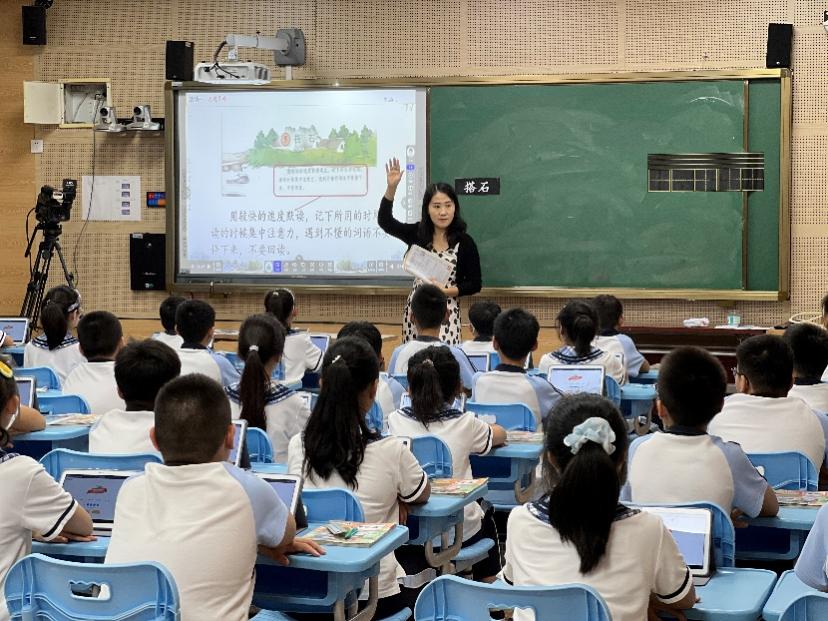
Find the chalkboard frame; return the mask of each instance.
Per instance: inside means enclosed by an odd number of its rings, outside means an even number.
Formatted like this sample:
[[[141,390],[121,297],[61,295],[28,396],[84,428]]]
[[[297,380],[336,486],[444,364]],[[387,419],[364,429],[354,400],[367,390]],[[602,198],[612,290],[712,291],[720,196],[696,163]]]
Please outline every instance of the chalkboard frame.
[[[588,297],[600,293],[610,293],[626,299],[672,299],[738,301],[780,301],[790,299],[790,227],[792,75],[789,69],[735,69],[706,71],[624,72],[615,73],[488,76],[403,79],[327,79],[278,80],[266,85],[230,85],[236,90],[267,90],[333,88],[477,86],[482,87],[497,85],[645,82],[705,80],[779,80],[780,84],[778,271],[777,290],[640,288],[614,287],[484,287],[482,294],[553,298]],[[402,294],[410,290],[410,281],[372,281],[363,278],[353,282],[340,281],[328,283],[304,279],[269,277],[242,282],[225,280],[181,281],[176,269],[176,233],[177,229],[175,124],[173,111],[175,94],[180,90],[221,92],[221,86],[192,82],[166,82],[165,100],[167,112],[165,167],[167,199],[167,280],[170,290],[193,293],[204,292],[228,295],[244,292],[265,291],[280,285],[287,285],[299,292],[374,295]]]

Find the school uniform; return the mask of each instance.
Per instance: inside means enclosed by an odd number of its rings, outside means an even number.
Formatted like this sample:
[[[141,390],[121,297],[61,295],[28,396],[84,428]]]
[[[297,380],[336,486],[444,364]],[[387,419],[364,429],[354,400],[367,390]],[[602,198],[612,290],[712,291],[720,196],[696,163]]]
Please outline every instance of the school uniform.
[[[45,335],[38,336],[24,346],[24,367],[34,367],[47,366],[54,370],[63,384],[71,371],[77,366],[86,362],[86,359],[80,351],[78,340],[68,333],[59,346],[53,350],[50,350]]]
[[[301,382],[305,372],[316,372],[321,368],[323,353],[312,341],[308,332],[289,329],[286,335],[282,362],[284,366],[284,383],[289,384],[295,384]]]
[[[825,458],[828,427],[803,401],[794,397],[771,398],[739,393],[727,397],[722,411],[714,417],[708,427],[708,432],[727,441],[738,442],[746,454],[767,452],[796,451],[804,453],[819,470]]]
[[[31,552],[32,532],[39,533],[45,540],[51,540],[61,533],[74,514],[77,504],[70,494],[61,488],[39,463],[30,457],[6,452],[0,449],[0,542],[0,594],[4,589],[6,577],[12,565]],[[10,617],[4,598],[0,596],[0,621],[8,621]]]
[[[284,385],[272,382],[265,396],[265,406],[264,411],[267,428],[266,432],[273,446],[275,463],[287,463],[288,443],[290,439],[304,430],[311,412],[305,402],[298,393]],[[239,419],[243,413],[243,408],[241,403],[240,386],[238,383],[226,388],[226,392],[230,400],[232,419]]]
[[[797,379],[788,394],[789,397],[795,397],[801,399],[813,410],[820,413],[828,413],[828,383],[819,382],[811,382]]]
[[[492,449],[492,429],[489,424],[475,417],[473,413],[447,408],[440,413],[438,420],[432,421],[426,426],[416,418],[410,407],[405,407],[392,413],[388,418],[389,433],[393,435],[413,437],[425,435],[434,435],[444,441],[450,450],[452,458],[452,477],[460,479],[473,479],[469,455],[484,455]],[[464,507],[463,539],[465,542],[480,531],[483,512],[479,504],[475,502]]]
[[[137,410],[129,411],[122,409],[114,409],[105,413],[90,429],[88,438],[89,444],[89,453],[111,454],[158,453],[150,438],[150,429],[154,427],[154,411]]]
[[[76,367],[68,376],[63,386],[63,393],[79,395],[85,399],[89,406],[92,414],[101,415],[115,409],[125,409],[125,402],[118,394],[118,389],[114,373],[114,361],[107,360],[103,361],[90,361]]]
[[[167,345],[173,349],[178,350],[184,342],[184,338],[174,332],[165,332],[157,332],[152,335],[151,338]]]
[[[220,369],[222,379],[221,380],[222,386],[228,387],[241,381],[241,375],[239,372],[229,359],[215,351],[211,348],[207,348],[207,350]]]
[[[468,355],[473,355],[490,354],[495,353],[492,338],[481,338],[479,337],[472,340],[468,340],[463,342],[459,347]]]
[[[621,500],[644,504],[700,502],[714,503],[729,511],[736,506],[750,517],[759,516],[768,484],[755,468],[739,445],[694,429],[675,426],[664,431],[637,438],[630,446],[628,460],[628,479],[622,490]]]
[[[464,388],[471,390],[473,383],[473,378],[476,371],[468,357],[459,347],[441,342],[438,338],[429,336],[417,336],[415,339],[397,347],[392,354],[388,367],[389,375],[406,375],[408,370],[408,364],[411,357],[418,352],[431,346],[441,346],[448,347],[460,366],[460,375]]]
[[[577,354],[572,346],[565,346],[560,349],[543,355],[537,368],[547,376],[552,366],[563,365],[586,365],[603,366],[606,374],[614,379],[621,385],[626,383],[626,377],[625,368],[620,359],[611,352],[593,346],[590,352],[583,356]]]
[[[828,505],[824,505],[819,510],[794,568],[796,576],[805,584],[821,591],[828,591]]]
[[[638,351],[634,342],[628,335],[621,333],[616,330],[604,330],[592,343],[599,348],[614,353],[618,351],[623,354],[628,377],[637,377],[641,367],[645,360],[644,356]]]
[[[676,603],[688,595],[693,586],[691,576],[672,536],[658,516],[619,505],[610,532],[605,554],[598,566],[586,575],[580,574],[580,558],[574,545],[564,542],[549,521],[547,496],[537,501],[517,507],[510,513],[507,526],[506,561],[502,576],[507,583],[519,586],[551,586],[575,583],[585,584],[597,590],[607,604],[613,621],[640,621],[647,618],[647,609],[651,593],[664,604]],[[532,617],[525,611],[515,608],[514,621],[525,621]]]
[[[221,619],[225,621],[246,621],[253,594],[257,545],[276,547],[283,539],[289,512],[275,492],[265,481],[228,463],[211,462],[176,466],[148,463],[144,472],[129,479],[123,484],[117,499],[113,531],[106,556],[106,563],[159,562],[169,570],[175,580],[181,603],[182,621],[201,621],[207,619]]]
[[[535,416],[536,423],[539,428],[561,396],[560,392],[551,385],[545,377],[538,375],[530,375],[521,367],[505,364],[499,364],[494,371],[475,374],[472,392],[473,401],[483,403],[523,403],[528,406]]]
[[[357,496],[363,508],[366,522],[397,523],[399,519],[399,500],[410,501],[417,499],[428,486],[428,478],[409,449],[397,437],[386,437],[367,444],[363,461],[357,474],[358,488],[350,490]],[[304,447],[302,434],[297,434],[290,441],[288,455],[288,473],[305,476],[304,488],[350,488],[335,470],[326,480],[313,473],[304,472]],[[378,583],[379,598],[391,597],[401,591],[396,579],[405,575],[393,552],[381,559]],[[363,589],[361,598],[367,598],[367,589]]]
[[[376,397],[375,399],[382,411],[385,422],[391,413],[399,408],[402,396],[406,391],[404,387],[396,380],[390,377],[385,373],[381,373],[380,375]]]
[[[204,345],[198,345],[186,344],[176,350],[181,363],[181,367],[180,376],[197,373],[205,375],[224,386],[222,374],[222,371],[216,359]]]

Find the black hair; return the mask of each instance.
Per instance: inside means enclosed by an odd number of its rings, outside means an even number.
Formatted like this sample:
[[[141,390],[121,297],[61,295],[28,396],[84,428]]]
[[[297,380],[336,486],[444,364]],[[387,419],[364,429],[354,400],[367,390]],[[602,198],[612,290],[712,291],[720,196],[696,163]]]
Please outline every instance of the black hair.
[[[364,339],[355,337],[346,337],[337,340],[328,348],[323,359],[319,397],[308,421],[303,437],[305,452],[303,468],[306,477],[314,473],[326,480],[335,470],[349,487],[357,489],[357,475],[363,461],[367,444],[379,438],[379,434],[369,428],[359,404],[359,394],[379,378],[379,365],[377,356]]]
[[[127,406],[137,405],[146,410],[151,410],[160,389],[168,382],[180,375],[181,367],[180,359],[174,350],[163,342],[152,339],[129,343],[119,351],[115,359],[114,373],[117,385]]]
[[[819,381],[828,364],[828,331],[821,326],[808,323],[791,324],[784,332],[783,338],[791,348],[794,361],[794,369],[798,377],[803,379]]]
[[[106,311],[92,311],[81,318],[77,328],[77,335],[83,355],[89,360],[114,357],[123,338],[123,331],[119,319],[113,314]]]
[[[605,294],[596,296],[592,299],[591,304],[595,310],[598,318],[599,331],[613,330],[617,327],[623,314],[623,306],[620,300],[613,295]]]
[[[627,427],[617,408],[609,401],[597,395],[583,394],[562,396],[546,420],[545,450],[554,460],[555,464],[545,463],[547,483],[550,487],[549,500],[549,520],[563,541],[572,543],[580,556],[580,574],[588,574],[599,564],[605,553],[617,507],[622,484],[626,477],[624,467],[628,445]],[[613,453],[609,456],[600,444],[588,440],[574,455],[569,446],[564,444],[564,439],[578,425],[593,417],[607,420],[615,436]]]
[[[62,285],[51,289],[46,294],[41,305],[40,321],[44,331],[49,349],[53,350],[60,346],[69,331],[68,315],[80,308],[80,294],[74,289],[66,285]]]
[[[158,393],[154,409],[155,440],[165,461],[186,464],[206,463],[211,461],[223,443],[231,421],[231,411],[229,401],[221,385],[213,379],[201,374],[188,374],[169,381]]]
[[[283,354],[285,341],[285,328],[270,314],[256,314],[247,318],[240,327],[238,342],[238,355],[245,363],[239,387],[240,400],[242,405],[241,417],[248,421],[250,426],[266,430],[265,403],[266,394],[271,385],[271,378],[265,366],[274,359],[279,360]]]
[[[658,379],[658,396],[677,425],[692,427],[706,426],[722,408],[727,388],[727,377],[721,362],[706,350],[696,347],[685,346],[676,348],[669,352],[661,362]]]
[[[14,377],[7,378],[0,373],[0,412],[4,411],[10,399],[18,395],[17,383]],[[10,436],[7,430],[0,424],[0,453],[7,446],[10,440]],[[0,362],[4,363],[11,370],[11,360],[4,356],[0,356]]]
[[[501,307],[493,301],[486,300],[473,303],[469,309],[468,314],[469,321],[474,328],[478,336],[491,339],[494,333],[494,325],[496,318],[501,314]]]
[[[215,324],[215,311],[210,304],[202,300],[187,300],[178,306],[176,313],[176,330],[186,343],[201,343],[206,337]]]
[[[265,312],[269,313],[275,317],[286,329],[290,328],[291,319],[291,315],[295,306],[295,298],[293,294],[290,290],[283,288],[278,288],[267,293],[264,300]]]
[[[410,308],[414,321],[418,328],[425,329],[430,329],[439,327],[445,319],[447,307],[447,297],[443,291],[437,286],[430,284],[423,284],[415,290],[412,296]]]
[[[772,396],[777,397],[786,395],[791,385],[793,373],[793,353],[790,346],[781,337],[773,335],[758,335],[746,339],[740,343],[736,350],[737,368],[740,373],[746,376],[750,383],[754,394],[762,396]]]
[[[409,359],[407,375],[412,411],[415,417],[425,426],[438,419],[440,413],[447,403],[451,403],[462,388],[459,365],[448,346],[431,346],[417,352]]]
[[[337,334],[337,339],[349,336],[355,336],[365,339],[373,349],[379,359],[382,355],[382,337],[380,331],[372,323],[365,321],[353,321],[344,325]]]
[[[828,294],[826,294],[822,299],[821,304],[823,317],[828,316]]]
[[[168,296],[161,304],[159,308],[159,314],[162,325],[167,332],[171,333],[175,331],[176,323],[176,313],[179,306],[187,300],[185,298],[178,296]]]
[[[501,351],[506,357],[515,360],[524,360],[536,344],[540,328],[537,320],[534,315],[521,308],[514,308],[506,311],[498,316],[494,324],[494,336]]]
[[[455,206],[454,216],[446,231],[447,240],[450,247],[458,243],[460,237],[466,230],[467,226],[460,214],[460,205],[458,197],[453,187],[445,182],[439,182],[428,185],[424,193],[422,203],[421,217],[418,227],[418,238],[425,247],[433,243],[434,226],[429,213],[429,205],[435,194],[442,193],[448,196]]]
[[[598,318],[595,309],[587,303],[582,301],[569,301],[562,309],[556,318],[568,340],[572,343],[576,353],[580,356],[587,355],[591,350],[591,344],[596,335],[598,324]]]

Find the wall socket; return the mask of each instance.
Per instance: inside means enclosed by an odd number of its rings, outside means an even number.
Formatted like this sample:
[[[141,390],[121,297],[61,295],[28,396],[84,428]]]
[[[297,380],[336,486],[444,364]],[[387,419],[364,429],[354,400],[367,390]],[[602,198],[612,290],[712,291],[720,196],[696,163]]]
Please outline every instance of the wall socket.
[[[42,154],[44,151],[44,141],[41,139],[32,139],[31,142],[31,154]]]

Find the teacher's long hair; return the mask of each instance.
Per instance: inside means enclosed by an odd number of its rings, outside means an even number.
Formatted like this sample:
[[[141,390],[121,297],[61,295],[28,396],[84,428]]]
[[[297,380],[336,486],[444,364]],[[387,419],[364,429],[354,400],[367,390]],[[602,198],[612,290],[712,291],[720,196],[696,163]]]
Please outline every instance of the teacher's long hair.
[[[454,217],[447,230],[447,240],[450,247],[454,246],[459,240],[460,235],[466,232],[467,225],[460,215],[460,206],[457,194],[452,186],[442,181],[428,185],[423,196],[421,217],[418,228],[418,236],[421,243],[426,246],[432,243],[434,232],[434,225],[429,214],[429,204],[436,193],[445,193],[455,205]]]

